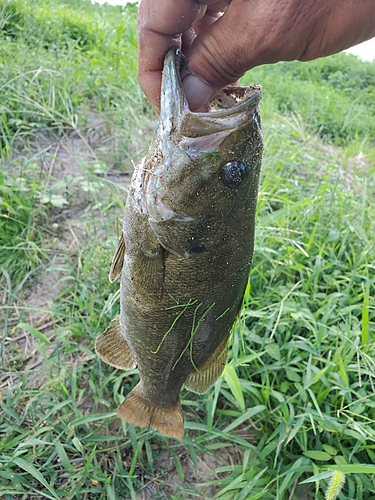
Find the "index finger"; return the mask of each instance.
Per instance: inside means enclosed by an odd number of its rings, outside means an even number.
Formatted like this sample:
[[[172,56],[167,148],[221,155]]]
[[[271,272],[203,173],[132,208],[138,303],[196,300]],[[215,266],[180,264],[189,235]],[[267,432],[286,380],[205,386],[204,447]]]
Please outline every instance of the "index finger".
[[[163,66],[164,55],[172,46],[180,47],[182,34],[190,29],[193,24],[204,14],[206,7],[194,0],[158,0],[142,0],[139,7],[138,18],[138,50],[139,54],[138,67],[138,80],[145,94],[153,106],[158,110],[160,106],[161,77]]]

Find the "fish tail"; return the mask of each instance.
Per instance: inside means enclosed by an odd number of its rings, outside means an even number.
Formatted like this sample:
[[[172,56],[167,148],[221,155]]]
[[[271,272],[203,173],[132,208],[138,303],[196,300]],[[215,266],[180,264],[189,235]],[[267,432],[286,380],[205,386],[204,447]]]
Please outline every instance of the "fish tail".
[[[139,383],[129,394],[122,405],[119,408],[117,412],[118,417],[127,422],[142,428],[153,428],[165,435],[175,438],[182,439],[184,432],[184,425],[182,409],[179,401],[174,407],[167,408],[160,407],[152,403],[143,397],[140,385]]]

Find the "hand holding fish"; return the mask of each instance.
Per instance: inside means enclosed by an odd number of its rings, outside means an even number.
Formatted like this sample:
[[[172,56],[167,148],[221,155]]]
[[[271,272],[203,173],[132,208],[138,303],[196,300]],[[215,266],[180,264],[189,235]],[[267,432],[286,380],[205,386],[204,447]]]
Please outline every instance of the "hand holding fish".
[[[248,70],[258,65],[293,60],[307,61],[339,52],[375,36],[375,2],[371,0],[358,1],[354,0],[260,0],[141,0],[139,11],[139,69],[138,73],[139,81],[146,95],[157,111],[160,106],[161,73],[164,55],[171,46],[179,46],[188,58],[188,68],[183,75],[183,87],[192,110],[200,108],[218,91],[227,85],[235,82]]]

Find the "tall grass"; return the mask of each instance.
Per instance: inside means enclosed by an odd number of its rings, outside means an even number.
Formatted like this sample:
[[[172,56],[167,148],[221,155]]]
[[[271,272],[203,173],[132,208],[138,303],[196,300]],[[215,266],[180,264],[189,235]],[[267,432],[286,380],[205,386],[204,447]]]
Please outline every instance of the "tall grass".
[[[136,64],[135,6],[129,5],[125,8],[107,8],[81,1],[79,6],[72,2],[6,0],[2,2],[0,13],[1,41],[0,68],[0,87],[2,98],[0,104],[0,142],[3,158],[8,156],[16,139],[22,140],[38,131],[55,129],[58,133],[83,125],[88,109],[111,112],[111,117],[123,125],[123,109],[132,109],[135,115],[146,106],[136,82],[135,72]]]
[[[375,67],[373,63],[359,61],[355,56],[346,54],[337,55],[311,62],[307,64],[295,62],[258,67],[251,71],[243,80],[247,84],[254,80],[262,83],[265,97],[273,100],[273,111],[298,117],[312,134],[317,134],[326,142],[341,146],[346,146],[352,143],[360,144],[363,149],[367,143],[370,149],[374,147],[375,129]]]
[[[94,340],[119,311],[118,285],[108,283],[108,272],[120,224],[117,210],[126,196],[109,178],[105,163],[97,171],[88,164],[62,191],[44,171],[37,153],[41,140],[57,140],[75,133],[85,138],[85,122],[88,110],[94,110],[106,120],[109,133],[125,137],[120,154],[129,156],[130,138],[148,117],[149,108],[135,83],[135,9],[92,5],[87,1],[1,1],[0,63],[2,67],[0,89],[1,171],[0,176],[0,242],[1,290],[0,319],[5,333],[1,341],[0,496],[6,500],[34,498],[67,499],[208,498],[245,500],[372,499],[375,494],[375,365],[375,242],[373,99],[374,65],[362,63],[351,56],[340,55],[310,63],[289,63],[254,69],[244,81],[259,81],[265,89],[262,110],[265,141],[265,154],[257,217],[256,249],[242,313],[231,334],[229,359],[223,374],[207,395],[199,396],[182,390],[182,400],[187,422],[183,441],[165,438],[152,430],[139,430],[116,419],[115,410],[138,381],[137,371],[122,372],[103,365],[93,353]],[[28,295],[41,274],[57,273],[57,292],[46,297],[43,311],[31,305]],[[69,219],[76,189],[86,192],[85,207],[77,220]]]

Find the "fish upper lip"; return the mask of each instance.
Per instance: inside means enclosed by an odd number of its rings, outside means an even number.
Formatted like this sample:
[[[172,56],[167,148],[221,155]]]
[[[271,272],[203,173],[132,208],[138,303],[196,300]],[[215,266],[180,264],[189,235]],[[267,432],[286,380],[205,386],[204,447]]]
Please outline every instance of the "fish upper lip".
[[[231,86],[227,87],[207,104],[209,104],[214,100],[219,99],[221,93],[229,96],[233,96],[234,99],[238,99],[238,102],[229,107],[224,107],[219,110],[213,110],[202,112],[193,112],[189,110],[190,113],[203,117],[212,118],[217,118],[226,117],[239,114],[251,107],[254,107],[258,104],[262,97],[262,91],[260,85],[253,85],[250,89],[249,87]],[[238,96],[234,96],[233,94],[239,94]]]
[[[244,92],[241,100],[235,105],[222,109],[205,112],[194,112],[190,111],[184,95],[184,111],[180,116],[176,124],[181,135],[187,138],[194,138],[216,134],[227,131],[229,132],[239,127],[248,123],[253,119],[254,113],[261,98],[262,94],[260,86],[253,86],[250,90],[243,87],[233,87],[227,92],[240,93]]]
[[[223,105],[221,109],[214,109],[202,112],[194,112],[190,110],[181,83],[180,68],[183,57],[179,49],[173,48],[166,53],[163,74],[161,100],[161,111],[159,120],[162,124],[165,137],[178,131],[184,137],[198,137],[236,128],[251,120],[254,111],[262,96],[261,85],[255,85],[251,87],[228,86],[218,94],[229,99],[230,106]],[[216,95],[209,104],[218,99]]]

